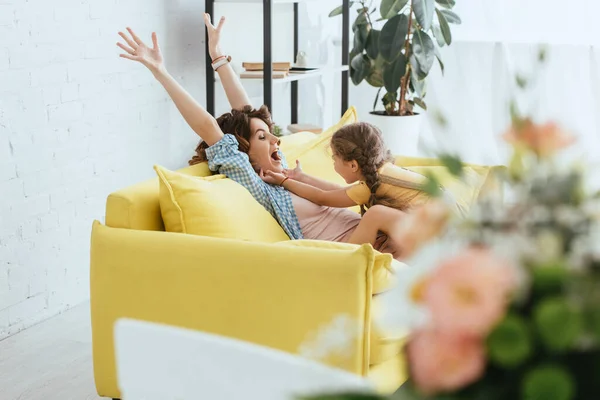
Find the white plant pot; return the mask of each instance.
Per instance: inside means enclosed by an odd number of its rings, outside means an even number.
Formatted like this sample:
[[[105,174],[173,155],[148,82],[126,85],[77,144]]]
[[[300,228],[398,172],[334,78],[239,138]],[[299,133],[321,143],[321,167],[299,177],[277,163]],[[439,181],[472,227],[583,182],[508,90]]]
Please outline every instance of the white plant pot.
[[[418,149],[422,120],[422,115],[418,114],[410,116],[392,116],[369,113],[365,115],[364,121],[372,124],[378,127],[381,131],[384,139],[388,147],[394,155],[415,156],[419,155]]]

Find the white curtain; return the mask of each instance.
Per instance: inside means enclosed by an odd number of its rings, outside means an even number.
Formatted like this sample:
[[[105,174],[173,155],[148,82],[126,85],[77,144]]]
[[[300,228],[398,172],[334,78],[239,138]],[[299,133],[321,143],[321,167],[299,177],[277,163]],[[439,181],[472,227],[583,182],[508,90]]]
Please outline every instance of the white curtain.
[[[522,112],[527,112],[540,122],[550,120],[555,121],[578,137],[578,144],[571,150],[571,154],[594,163],[600,163],[600,25],[596,20],[600,13],[600,2],[593,0],[459,0],[455,10],[462,18],[462,25],[453,27],[453,44],[441,50],[446,69],[443,77],[436,64],[430,75],[426,100],[429,107],[429,120],[422,132],[422,149],[451,151],[460,154],[466,162],[496,164],[505,162],[507,149],[500,137],[509,124],[508,101],[515,94]],[[376,90],[364,84],[351,91],[351,99],[361,113],[369,112]],[[514,73],[534,77],[529,90],[523,93],[516,91]],[[432,122],[433,110],[440,110],[449,122],[448,127],[444,130]],[[542,43],[547,50],[547,60],[543,68],[535,68],[536,56]]]

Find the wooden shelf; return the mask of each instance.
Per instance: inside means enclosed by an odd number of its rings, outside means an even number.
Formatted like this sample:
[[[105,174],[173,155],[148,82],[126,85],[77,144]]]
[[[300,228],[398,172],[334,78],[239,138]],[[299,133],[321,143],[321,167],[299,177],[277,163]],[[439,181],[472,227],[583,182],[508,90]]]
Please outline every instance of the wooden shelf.
[[[348,66],[332,67],[331,69],[330,67],[321,68],[317,71],[309,73],[303,74],[294,74],[290,73],[287,77],[283,78],[272,79],[273,84],[279,84],[302,80],[308,79],[323,75],[323,74],[332,72],[333,73],[346,71],[350,70]],[[263,78],[239,78],[243,82],[250,82],[254,81],[259,82],[263,82]],[[215,75],[216,81],[220,80],[219,79],[218,75]]]

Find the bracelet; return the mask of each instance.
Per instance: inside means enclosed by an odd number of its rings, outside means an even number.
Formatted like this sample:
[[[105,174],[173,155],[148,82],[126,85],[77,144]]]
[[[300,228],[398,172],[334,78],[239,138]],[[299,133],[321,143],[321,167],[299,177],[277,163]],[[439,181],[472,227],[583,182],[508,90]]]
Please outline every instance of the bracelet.
[[[213,64],[217,62],[219,60],[223,58],[227,58],[226,57],[225,55],[220,55],[222,56],[219,56],[212,60],[212,62]]]
[[[216,63],[214,60],[211,64],[211,65],[214,71],[216,71],[222,66],[230,62],[231,61],[231,57],[230,56],[224,57],[226,56],[222,56],[222,58],[217,58],[217,59]]]
[[[282,179],[282,181],[279,185],[279,186],[283,186],[284,182],[289,179],[289,177],[285,177],[283,181]]]

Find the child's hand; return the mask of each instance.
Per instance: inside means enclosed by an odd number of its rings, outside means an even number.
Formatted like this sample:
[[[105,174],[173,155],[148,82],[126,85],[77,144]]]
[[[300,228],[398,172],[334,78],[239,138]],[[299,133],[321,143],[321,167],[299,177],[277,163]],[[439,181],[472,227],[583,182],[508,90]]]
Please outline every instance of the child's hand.
[[[220,40],[220,36],[221,30],[225,21],[225,17],[221,17],[221,18],[216,28],[211,21],[211,17],[208,13],[204,13],[204,21],[207,28],[207,32],[209,48],[209,55],[213,60],[217,57],[221,56],[221,50],[219,44]]]
[[[267,171],[265,172],[261,169],[259,173],[259,175],[264,182],[274,185],[281,185],[281,184],[286,178],[286,176],[280,173],[276,173],[271,171]]]
[[[154,73],[164,68],[163,59],[158,43],[156,32],[152,33],[153,48],[149,48],[128,26],[127,30],[131,36],[131,38],[121,31],[119,34],[126,42],[128,46],[118,42],[117,46],[126,51],[127,54],[120,54],[120,57],[125,58],[142,63],[142,64],[148,68]]]
[[[283,174],[291,179],[296,180],[301,180],[303,173],[300,162],[299,160],[296,160],[296,168],[294,169],[284,169]]]

